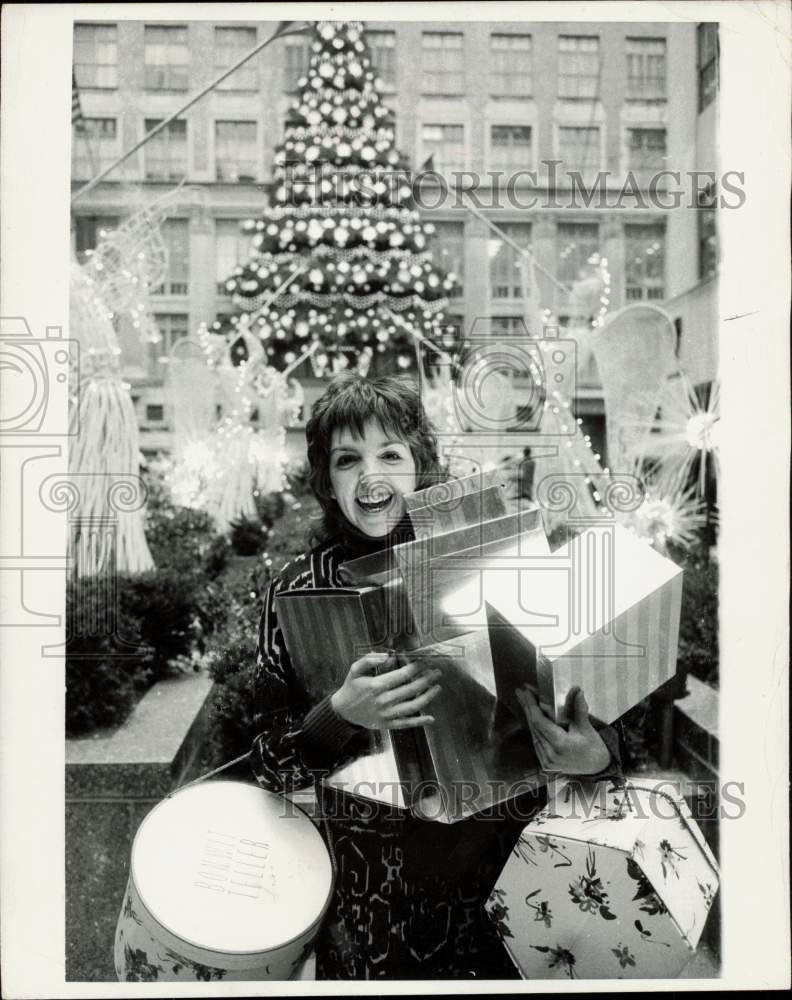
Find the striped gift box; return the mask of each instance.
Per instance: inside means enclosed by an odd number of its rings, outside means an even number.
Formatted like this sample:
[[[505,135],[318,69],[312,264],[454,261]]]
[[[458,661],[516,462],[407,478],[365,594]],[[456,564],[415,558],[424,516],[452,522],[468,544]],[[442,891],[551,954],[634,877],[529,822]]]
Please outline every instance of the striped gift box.
[[[540,701],[559,723],[567,723],[566,699],[573,686],[583,687],[591,715],[608,724],[616,719],[675,675],[682,589],[682,570],[618,524],[609,523],[590,527],[547,558],[536,558],[521,580],[519,592],[493,578],[486,587],[487,616],[496,664],[523,664]]]
[[[414,540],[345,562],[339,568],[341,579],[350,586],[365,586],[381,584],[398,574],[400,565],[409,559],[413,563],[425,562],[431,559],[462,552],[470,553],[478,549],[485,555],[488,544],[521,536],[520,553],[535,551],[535,535],[544,540],[544,529],[540,510],[535,508],[507,514],[481,522],[472,523],[443,532],[427,532]],[[543,549],[549,553],[546,542],[542,541]]]
[[[278,594],[275,599],[275,608],[289,654],[300,682],[316,703],[339,688],[345,678],[352,663],[369,652],[386,650],[390,648],[411,648],[418,644],[410,633],[409,614],[394,585],[358,589],[346,588],[322,588],[288,591]]]
[[[484,598],[487,576],[497,573],[503,582],[517,589],[520,569],[530,565],[532,557],[550,555],[540,511],[533,508],[440,534],[433,534],[342,564],[339,573],[345,582],[360,587],[387,583],[395,588],[390,593],[409,605],[417,646],[426,646],[451,639],[466,632],[487,627]]]
[[[441,692],[430,705],[435,724],[409,730],[393,730],[391,735],[400,777],[408,804],[413,813],[423,819],[446,823],[454,823],[543,785],[547,780],[539,765],[524,712],[518,705],[513,712],[500,697],[487,631],[477,630],[458,637],[448,644],[439,644],[409,652],[409,659],[441,670]]]
[[[503,486],[499,481],[497,470],[436,484],[404,496],[405,506],[417,537],[442,533],[501,517],[507,513]]]

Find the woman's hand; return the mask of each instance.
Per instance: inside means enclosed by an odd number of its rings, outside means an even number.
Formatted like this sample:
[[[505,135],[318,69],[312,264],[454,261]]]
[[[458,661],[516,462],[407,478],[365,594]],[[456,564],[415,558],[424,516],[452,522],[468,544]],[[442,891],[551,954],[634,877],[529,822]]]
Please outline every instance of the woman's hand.
[[[394,653],[369,653],[352,664],[342,686],[331,697],[331,704],[336,713],[350,723],[370,729],[397,729],[415,727],[433,723],[435,718],[423,712],[440,691],[440,685],[435,683],[442,673],[411,662],[392,670],[386,670],[395,657]]]
[[[567,730],[554,723],[544,712],[532,691],[527,687],[517,691],[517,695],[525,710],[539,762],[543,770],[571,775],[581,775],[596,774],[607,766],[610,760],[610,752],[602,739],[590,722],[586,700],[581,688],[573,688],[570,692],[568,701],[572,710],[572,719]]]

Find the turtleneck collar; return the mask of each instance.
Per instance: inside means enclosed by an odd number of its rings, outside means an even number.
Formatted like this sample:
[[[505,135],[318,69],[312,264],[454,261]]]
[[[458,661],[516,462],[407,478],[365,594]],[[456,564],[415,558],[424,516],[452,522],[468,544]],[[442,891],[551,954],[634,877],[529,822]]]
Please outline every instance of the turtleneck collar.
[[[339,536],[349,554],[349,558],[354,558],[390,548],[396,545],[414,540],[415,536],[409,516],[405,513],[402,519],[388,535],[380,537],[372,537],[362,532],[342,515],[342,521]]]

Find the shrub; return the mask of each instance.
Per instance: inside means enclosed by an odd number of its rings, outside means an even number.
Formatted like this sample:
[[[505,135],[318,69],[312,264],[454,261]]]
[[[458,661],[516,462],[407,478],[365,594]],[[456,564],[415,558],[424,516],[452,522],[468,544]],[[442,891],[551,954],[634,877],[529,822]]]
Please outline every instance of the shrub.
[[[155,510],[147,512],[146,536],[156,568],[192,573],[205,570],[210,561],[217,563],[219,545],[221,549],[223,544],[215,542],[218,534],[211,516],[203,511],[163,504]]]
[[[685,559],[679,645],[679,661],[682,668],[708,684],[717,685],[719,678],[718,593],[719,575],[717,563],[708,557],[708,553],[704,548],[700,548]]]
[[[313,496],[309,485],[310,471],[307,457],[302,459],[293,461],[287,468],[287,479],[289,483],[291,491],[298,500]]]
[[[231,613],[223,628],[209,641],[208,656],[210,673],[215,682],[214,694],[210,712],[210,764],[216,767],[249,751],[253,740],[260,730],[255,714],[253,682],[258,626],[256,608],[237,606]]]
[[[123,721],[134,706],[138,696],[148,685],[153,674],[154,650],[143,641],[140,619],[124,606],[121,587],[109,591],[106,579],[89,577],[69,582],[66,593],[66,733],[71,736],[83,734],[101,726],[110,726]]]
[[[137,575],[117,574],[111,590],[103,577],[70,580],[67,589],[66,705],[67,732],[71,735],[87,732],[99,726],[118,724],[126,718],[142,692],[167,674],[173,661],[188,656],[212,627],[213,617],[206,589],[209,583],[198,573],[188,573],[165,569]]]
[[[216,534],[209,545],[204,562],[204,569],[209,579],[214,579],[220,575],[227,566],[232,549],[228,538],[223,534]]]
[[[258,518],[252,518],[242,515],[231,523],[230,528],[231,546],[236,554],[244,556],[251,556],[259,554],[265,549],[270,529]]]
[[[283,515],[272,530],[267,546],[267,557],[271,562],[272,574],[277,574],[286,562],[309,550],[311,546],[309,535],[316,522],[320,509],[315,499],[310,496],[287,507]]]
[[[142,640],[153,648],[153,680],[157,680],[167,672],[169,661],[179,656],[188,654],[197,638],[202,624],[201,615],[203,608],[201,598],[205,582],[199,573],[178,572],[168,568],[120,578],[122,605],[125,611],[139,620]]]
[[[283,516],[286,509],[286,500],[282,492],[264,494],[260,493],[254,495],[254,501],[258,516],[262,523],[271,528],[276,521]]]
[[[247,564],[229,566],[220,583],[211,585],[210,591],[217,601],[214,633],[206,637],[206,652],[215,686],[210,718],[210,766],[218,766],[248,751],[260,727],[255,717],[253,683],[258,627],[266,587],[286,562],[308,549],[307,537],[311,516],[319,510],[315,500],[311,497],[303,501],[285,502],[281,515],[275,522],[267,544],[267,551]]]

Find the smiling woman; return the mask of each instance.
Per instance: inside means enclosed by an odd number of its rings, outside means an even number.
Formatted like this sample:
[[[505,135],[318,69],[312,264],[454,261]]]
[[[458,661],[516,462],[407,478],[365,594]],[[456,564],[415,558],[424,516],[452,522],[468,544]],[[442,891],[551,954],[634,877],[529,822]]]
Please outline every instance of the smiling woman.
[[[415,490],[416,468],[408,444],[385,430],[373,419],[364,428],[363,437],[356,437],[349,428],[336,429],[333,434],[333,445],[330,455],[330,476],[332,487],[332,498],[336,500],[344,516],[364,533],[373,537],[383,537],[400,521],[404,514],[403,493]]]
[[[422,408],[418,387],[410,380],[391,376],[370,380],[351,374],[336,378],[315,405],[306,429],[311,485],[323,512],[314,549],[286,565],[267,591],[260,625],[256,672],[256,695],[263,731],[254,742],[252,760],[256,780],[271,791],[282,792],[304,787],[369,750],[371,730],[407,730],[434,724],[431,705],[440,694],[439,672],[417,662],[396,666],[393,655],[371,652],[352,663],[339,689],[315,704],[299,683],[275,614],[275,597],[289,590],[342,587],[339,568],[346,561],[414,539],[403,496],[441,479],[435,436]],[[325,923],[316,941],[317,979],[519,979],[482,907],[525,822],[546,803],[546,790],[532,791],[451,825],[419,818],[395,804],[365,799],[318,781],[316,790],[337,868],[337,880]],[[590,773],[605,765],[601,777],[619,772],[616,733],[584,726],[585,702],[580,702],[581,731],[572,745],[566,732],[549,723],[542,731],[571,772]],[[536,706],[526,705],[526,713],[538,714]]]

